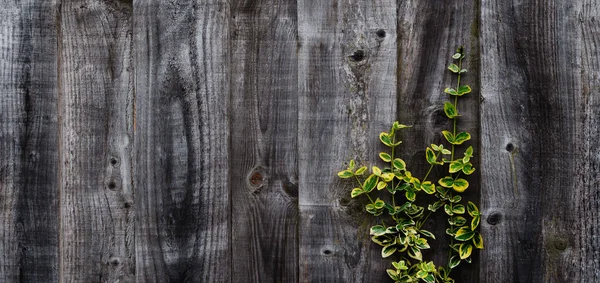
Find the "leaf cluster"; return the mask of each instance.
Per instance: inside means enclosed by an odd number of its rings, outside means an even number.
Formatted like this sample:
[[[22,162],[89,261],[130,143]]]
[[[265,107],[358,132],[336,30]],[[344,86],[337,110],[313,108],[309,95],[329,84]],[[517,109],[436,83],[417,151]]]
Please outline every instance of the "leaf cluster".
[[[456,146],[461,145],[472,138],[468,132],[457,132],[456,123],[460,115],[458,109],[458,98],[471,92],[471,86],[461,84],[461,75],[468,71],[462,68],[462,61],[465,56],[461,46],[452,57],[456,62],[449,65],[448,69],[457,76],[457,87],[443,90],[454,98],[454,103],[449,101],[444,103],[444,111],[447,117],[453,121],[453,129],[440,132],[450,147],[432,144],[425,150],[425,158],[430,167],[424,177],[420,179],[410,171],[405,161],[395,155],[396,149],[403,142],[396,138],[399,131],[411,127],[395,121],[389,131],[380,133],[379,138],[389,151],[379,153],[379,157],[385,166],[358,166],[354,160],[350,160],[348,168],[339,172],[338,177],[345,179],[355,179],[357,186],[350,193],[352,198],[366,196],[369,202],[365,206],[365,211],[380,220],[381,224],[372,226],[369,231],[372,241],[381,247],[381,258],[393,257],[397,260],[392,262],[393,269],[387,269],[387,274],[396,282],[425,282],[430,283],[439,282],[450,283],[455,281],[450,277],[451,271],[463,261],[470,262],[473,249],[483,249],[483,237],[478,231],[481,216],[479,210],[473,202],[464,203],[461,194],[469,188],[468,177],[476,171],[471,161],[473,155],[473,147],[469,146],[460,157],[455,157]],[[446,234],[452,240],[449,249],[449,259],[446,265],[437,266],[431,261],[424,261],[422,251],[430,248],[429,241],[436,239],[435,234],[422,228],[429,216],[442,208],[448,219]],[[447,173],[435,182],[427,180],[435,166],[443,166]],[[424,206],[415,203],[420,195],[434,195],[435,201]]]

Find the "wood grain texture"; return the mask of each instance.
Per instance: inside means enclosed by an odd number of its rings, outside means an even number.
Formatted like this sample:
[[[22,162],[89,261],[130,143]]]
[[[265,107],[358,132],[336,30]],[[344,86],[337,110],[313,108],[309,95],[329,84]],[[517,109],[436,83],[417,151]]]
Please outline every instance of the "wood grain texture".
[[[422,178],[426,173],[430,165],[426,162],[425,155],[426,147],[433,143],[442,144],[447,148],[450,146],[441,134],[442,130],[453,130],[452,120],[446,117],[443,108],[444,101],[451,101],[450,96],[442,91],[447,87],[456,87],[456,76],[446,69],[453,61],[451,57],[459,46],[464,46],[467,56],[463,62],[463,67],[469,70],[462,78],[462,84],[468,84],[474,89],[472,93],[459,98],[457,108],[461,116],[458,120],[457,131],[465,131],[471,133],[471,140],[456,148],[456,155],[461,156],[468,145],[473,146],[476,157],[479,153],[479,81],[478,6],[478,1],[462,0],[460,1],[400,1],[398,9],[398,76],[397,117],[404,124],[413,125],[413,128],[401,131],[404,143],[399,147],[400,155],[406,162],[412,174]],[[425,257],[432,257],[436,265],[446,265],[448,258],[448,247],[450,243],[448,237],[439,236],[436,241],[431,241],[432,250],[427,252]],[[478,282],[478,266],[476,257],[473,264],[464,263],[452,272],[451,276],[461,282]],[[424,227],[438,235],[444,235],[447,227],[447,216],[441,211],[434,213]],[[477,172],[467,178],[471,186],[463,195],[463,199],[479,203],[479,177]],[[438,178],[448,175],[447,168],[436,167],[428,179],[436,184]],[[478,169],[479,163],[475,157],[474,167]]]
[[[135,129],[135,193],[136,223],[135,243],[137,282],[229,282],[231,269],[230,252],[230,201],[228,168],[229,126],[228,108],[229,102],[229,5],[227,1],[134,1],[134,20],[136,76]]]
[[[59,97],[60,165],[58,169],[60,176],[61,282],[130,282],[134,279],[135,265],[133,238],[133,213],[128,204],[133,196],[131,177],[131,133],[133,121],[133,75],[131,53],[132,8],[131,3],[114,1],[62,1],[59,19]]]
[[[36,282],[59,281],[59,254],[58,243],[59,239],[58,210],[58,176],[55,169],[58,162],[57,91],[57,60],[56,5],[55,1],[4,1],[0,10],[0,210],[0,282]]]
[[[230,177],[232,205],[231,227],[232,239],[232,282],[298,282],[298,225],[297,128],[298,109],[297,66],[297,2],[292,0],[280,1],[235,1],[231,8],[231,106],[229,110],[231,117]]]
[[[298,136],[300,228],[300,282],[387,282],[386,265],[381,264],[381,249],[369,240],[368,231],[372,219],[364,213],[364,203],[350,200],[349,194],[354,184],[340,181],[335,173],[344,168],[344,162],[353,158],[364,164],[377,163],[377,153],[381,150],[378,133],[390,127],[395,115],[396,71],[396,1],[321,1],[299,0],[298,6],[299,44],[299,132]]]
[[[599,165],[598,144],[600,105],[598,42],[600,38],[598,19],[600,7],[596,1],[579,0],[575,1],[483,1],[481,20],[482,65],[481,76],[482,93],[484,100],[481,114],[482,130],[482,204],[487,221],[483,224],[483,232],[488,244],[481,257],[481,282],[595,282],[600,281],[598,228],[600,207],[598,203]]]

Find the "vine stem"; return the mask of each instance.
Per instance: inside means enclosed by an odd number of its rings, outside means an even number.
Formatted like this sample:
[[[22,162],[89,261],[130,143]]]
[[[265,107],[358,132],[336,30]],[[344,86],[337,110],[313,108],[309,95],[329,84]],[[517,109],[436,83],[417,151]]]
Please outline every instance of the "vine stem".
[[[462,60],[463,60],[462,56],[460,57],[458,66],[459,68],[459,72],[457,76],[457,85],[456,89],[457,93],[459,88],[460,88],[460,84],[461,78],[460,70],[462,70]],[[453,117],[453,136],[456,137],[457,119],[457,117]],[[456,113],[458,113],[458,96],[454,96],[454,108],[456,109]],[[452,145],[451,156],[451,160],[454,160],[455,145],[453,143]]]

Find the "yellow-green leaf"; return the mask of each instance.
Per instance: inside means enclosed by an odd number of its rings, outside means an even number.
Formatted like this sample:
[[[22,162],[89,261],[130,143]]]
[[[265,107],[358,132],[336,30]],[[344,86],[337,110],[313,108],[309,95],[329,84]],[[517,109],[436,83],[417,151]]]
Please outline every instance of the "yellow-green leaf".
[[[367,169],[367,167],[365,166],[364,166],[360,167],[360,168],[356,170],[355,175],[362,175]]]
[[[467,205],[467,210],[469,214],[469,215],[474,216],[478,216],[480,215],[479,210],[475,204],[473,202],[469,201]]]
[[[402,171],[406,170],[406,163],[402,160],[403,159],[397,158],[393,160],[393,166],[397,169]]]
[[[437,163],[437,157],[434,152],[430,147],[427,147],[426,152],[426,159],[428,163],[433,165]]]
[[[452,269],[458,266],[459,265],[461,260],[459,256],[453,256],[450,260],[449,265],[450,269]]]
[[[463,165],[462,160],[459,159],[459,160],[452,161],[449,166],[449,173],[455,173],[459,171],[463,168],[464,164]]]
[[[442,133],[445,138],[448,142],[452,144],[453,143],[455,139],[453,134],[450,132],[445,130],[443,131],[442,132]]]
[[[355,165],[355,161],[353,160],[352,159],[349,163],[349,169],[352,170],[354,169]]]
[[[450,64],[452,65],[448,66],[448,69],[454,73],[458,73],[460,70],[460,68],[455,64]]]
[[[392,255],[397,249],[395,245],[388,245],[390,246],[386,246],[382,249],[381,256],[382,254],[382,258],[386,258]]]
[[[473,168],[471,163],[470,162],[466,164],[465,164],[462,169],[462,172],[466,174],[467,175],[471,175],[473,172],[474,174],[475,168]]]
[[[448,118],[452,119],[458,116],[456,108],[452,103],[447,101],[447,102],[444,103],[444,111]]]
[[[354,198],[364,193],[364,191],[360,188],[354,188],[351,192],[351,197]]]
[[[379,137],[383,144],[387,145],[388,146],[392,146],[392,144],[390,136],[386,132],[382,132]]]
[[[462,85],[458,88],[457,93],[460,97],[461,96],[465,94],[467,94],[471,92],[472,91],[470,86],[468,85]]]
[[[345,170],[338,172],[338,176],[341,178],[350,178],[354,176],[353,172],[349,170]]]
[[[379,157],[385,162],[389,162],[391,161],[391,157],[388,153],[382,152],[380,154],[379,152]]]
[[[385,202],[382,200],[378,198],[377,199],[374,203],[374,207],[377,209],[381,209],[385,206]]]
[[[382,189],[386,188],[387,185],[388,184],[382,181],[380,181],[377,186],[378,191],[379,190],[383,190]]]
[[[372,174],[364,181],[363,188],[366,193],[367,191],[367,193],[372,191],[376,186],[378,182],[379,177],[374,174]]]
[[[484,248],[483,239],[480,233],[476,232],[475,233],[475,234],[473,238],[472,238],[474,246],[478,249],[482,249]]]
[[[453,141],[451,142],[449,141],[450,143],[455,145],[459,145],[463,143],[471,138],[470,134],[466,132],[462,132],[458,134],[457,134]]]
[[[384,226],[380,225],[375,225],[370,228],[370,235],[379,236],[384,235],[386,231],[386,228]]]
[[[471,222],[471,229],[474,230],[479,226],[480,222],[480,216],[478,215],[476,216],[474,216]]]
[[[395,270],[391,269],[387,269],[386,271],[389,277],[395,281],[398,281],[398,274]]]
[[[438,182],[442,187],[449,188],[453,187],[453,185],[454,181],[452,177],[448,176],[445,177],[439,180]]]
[[[461,241],[467,241],[473,238],[475,234],[476,233],[469,228],[471,227],[461,227],[455,234],[455,239]]]
[[[378,176],[381,176],[382,171],[381,170],[381,169],[376,166],[372,166],[372,173]]]
[[[421,251],[417,248],[412,246],[410,246],[407,252],[410,257],[415,259],[419,261],[422,261],[422,255]]]
[[[412,190],[407,190],[405,194],[406,198],[410,201],[414,201],[416,198],[416,193]]]
[[[461,193],[463,192],[468,188],[469,184],[465,179],[460,178],[453,181],[452,188],[457,192]]]
[[[465,259],[469,257],[471,255],[473,247],[470,243],[462,243],[459,249],[459,254],[461,259]]]
[[[435,187],[430,181],[426,181],[421,184],[421,188],[424,189],[422,190],[428,194],[434,194],[435,192]]]
[[[452,212],[455,214],[463,214],[465,213],[465,209],[464,205],[460,204],[457,204],[452,207]]]

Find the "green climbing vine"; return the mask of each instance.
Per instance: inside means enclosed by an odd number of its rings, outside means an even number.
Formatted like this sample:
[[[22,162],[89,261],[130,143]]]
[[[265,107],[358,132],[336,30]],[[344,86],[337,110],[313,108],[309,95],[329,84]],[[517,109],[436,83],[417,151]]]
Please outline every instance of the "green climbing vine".
[[[380,255],[384,258],[393,258],[392,268],[387,269],[387,275],[396,282],[437,282],[450,283],[456,281],[450,277],[452,270],[462,262],[471,262],[471,256],[474,249],[483,249],[483,240],[478,228],[481,217],[478,207],[472,202],[464,203],[461,195],[469,186],[468,177],[476,171],[471,162],[473,155],[473,147],[469,146],[460,157],[455,158],[457,146],[469,141],[471,137],[469,133],[457,130],[457,121],[460,117],[458,109],[458,98],[471,92],[471,87],[461,83],[461,76],[468,71],[463,68],[464,51],[461,46],[453,56],[454,62],[447,67],[456,77],[456,88],[449,87],[444,90],[453,100],[444,103],[444,111],[447,117],[452,120],[452,129],[440,132],[450,147],[433,144],[425,149],[425,157],[430,167],[421,180],[408,170],[406,162],[396,156],[396,149],[402,142],[396,137],[399,131],[410,127],[394,121],[389,132],[382,132],[379,136],[380,141],[389,148],[389,152],[380,152],[379,157],[386,165],[381,168],[372,165],[369,174],[367,166],[358,166],[354,160],[350,160],[348,168],[338,173],[339,178],[354,180],[358,186],[351,191],[351,197],[367,196],[368,202],[365,207],[366,212],[378,218],[380,223],[370,228],[371,240],[382,247]],[[429,217],[438,210],[443,212],[448,217],[446,235],[451,238],[448,250],[448,259],[445,265],[437,265],[432,261],[423,260],[422,250],[430,249],[429,241],[437,239],[435,235],[422,227]],[[443,166],[447,173],[435,182],[428,179],[436,166]],[[415,203],[421,194],[434,195],[435,201],[424,206]],[[389,193],[379,197],[375,196],[377,190]]]

